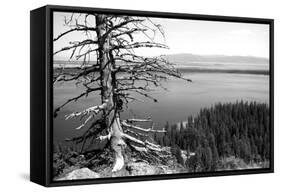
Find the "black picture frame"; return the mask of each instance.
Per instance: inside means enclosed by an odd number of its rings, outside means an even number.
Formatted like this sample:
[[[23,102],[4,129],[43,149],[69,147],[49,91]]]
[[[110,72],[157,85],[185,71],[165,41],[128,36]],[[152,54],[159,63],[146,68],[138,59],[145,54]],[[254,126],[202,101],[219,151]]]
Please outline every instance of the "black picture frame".
[[[34,10],[30,12],[30,75],[30,84],[31,88],[30,93],[30,172],[30,180],[41,185],[51,187],[57,186],[74,185],[91,184],[140,181],[188,178],[219,176],[250,174],[267,173],[274,173],[274,19],[236,17],[209,15],[188,14],[178,13],[156,12],[129,10],[125,10],[79,7],[48,5]],[[269,99],[270,109],[270,168],[214,172],[198,173],[170,174],[168,175],[143,176],[106,178],[101,178],[86,180],[58,181],[52,181],[52,137],[52,133],[53,94],[53,90],[51,81],[52,77],[52,66],[53,62],[52,53],[53,46],[52,42],[53,20],[52,14],[54,11],[73,12],[85,13],[90,12],[110,14],[123,14],[137,16],[144,16],[164,18],[190,19],[195,20],[233,22],[246,23],[269,24],[270,28],[270,81],[270,95]]]

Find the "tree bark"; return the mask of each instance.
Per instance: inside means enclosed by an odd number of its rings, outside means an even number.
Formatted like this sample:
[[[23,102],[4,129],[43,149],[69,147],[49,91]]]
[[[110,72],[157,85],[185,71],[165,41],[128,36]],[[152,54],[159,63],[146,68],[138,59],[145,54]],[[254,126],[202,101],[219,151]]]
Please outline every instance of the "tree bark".
[[[105,15],[100,14],[96,16],[96,26],[97,26],[96,30],[98,41],[98,60],[101,70],[100,72],[101,76],[101,86],[102,88],[101,93],[101,97],[102,103],[107,103],[107,107],[103,111],[104,127],[105,125],[109,136],[108,138],[115,157],[115,161],[113,167],[113,172],[120,170],[124,166],[123,149],[125,147],[125,143],[122,138],[123,132],[120,121],[119,116],[116,105],[117,103],[117,97],[114,92],[116,87],[115,80],[115,74],[113,71],[114,63],[114,59],[110,51],[110,42],[111,38],[109,33],[105,38],[104,36],[108,30],[107,26],[105,22]]]

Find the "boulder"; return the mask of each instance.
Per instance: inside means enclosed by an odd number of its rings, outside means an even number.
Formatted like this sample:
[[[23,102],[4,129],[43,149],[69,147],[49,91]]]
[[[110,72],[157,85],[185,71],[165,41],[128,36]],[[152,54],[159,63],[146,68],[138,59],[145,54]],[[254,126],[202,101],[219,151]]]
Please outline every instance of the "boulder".
[[[128,171],[130,176],[145,175],[152,175],[157,174],[158,170],[155,167],[143,162],[132,162],[134,163],[129,163],[126,168]]]
[[[64,176],[60,178],[56,179],[59,180],[71,180],[84,179],[88,179],[99,178],[100,176],[99,174],[87,168],[80,168],[82,169],[77,169],[72,171],[68,173]]]

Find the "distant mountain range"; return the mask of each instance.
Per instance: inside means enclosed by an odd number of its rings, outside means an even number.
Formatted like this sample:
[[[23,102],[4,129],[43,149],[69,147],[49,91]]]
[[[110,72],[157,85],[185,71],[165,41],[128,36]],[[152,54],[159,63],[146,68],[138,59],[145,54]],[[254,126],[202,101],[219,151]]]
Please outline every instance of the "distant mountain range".
[[[269,62],[270,61],[266,58],[250,56],[236,56],[216,55],[198,55],[186,53],[182,53],[184,54],[178,54],[166,55],[165,57],[170,61],[177,64],[199,63],[202,62],[207,63],[205,62],[212,63],[244,63],[263,64],[268,64]]]
[[[236,56],[216,55],[199,55],[187,53],[183,53],[181,54],[177,54],[165,55],[164,57],[171,62],[178,64],[198,63],[202,62],[207,63],[205,62],[212,63],[244,63],[263,64],[267,64],[269,63],[269,59],[261,57],[247,56]],[[77,61],[71,62],[69,62],[67,58],[63,58],[61,57],[59,58],[55,58],[55,62],[65,63],[67,62],[69,63],[73,63]]]

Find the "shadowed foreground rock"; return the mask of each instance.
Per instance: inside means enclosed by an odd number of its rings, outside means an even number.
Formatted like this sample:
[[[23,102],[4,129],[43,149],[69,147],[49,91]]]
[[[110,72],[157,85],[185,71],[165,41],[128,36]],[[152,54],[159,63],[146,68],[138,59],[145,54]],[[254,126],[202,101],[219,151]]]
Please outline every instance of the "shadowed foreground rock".
[[[95,172],[90,170],[91,169],[85,168],[80,168],[82,169],[78,169],[74,170],[71,172],[67,174],[63,177],[56,179],[59,180],[70,180],[83,179],[87,179],[98,178],[101,176]]]
[[[153,175],[158,173],[159,172],[156,167],[154,167],[148,164],[141,162],[137,163],[129,163],[127,166],[127,170],[129,171],[129,175],[135,176],[138,175]]]

